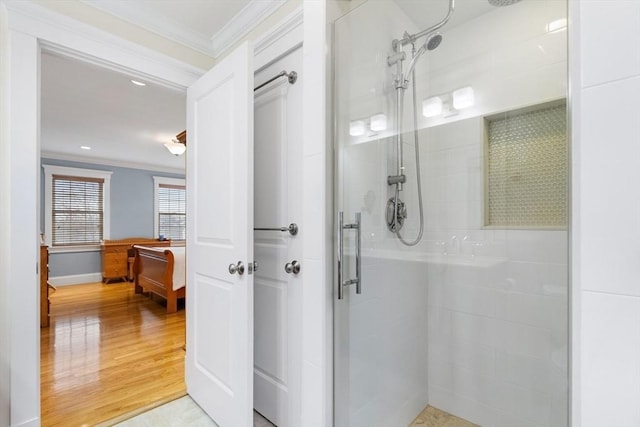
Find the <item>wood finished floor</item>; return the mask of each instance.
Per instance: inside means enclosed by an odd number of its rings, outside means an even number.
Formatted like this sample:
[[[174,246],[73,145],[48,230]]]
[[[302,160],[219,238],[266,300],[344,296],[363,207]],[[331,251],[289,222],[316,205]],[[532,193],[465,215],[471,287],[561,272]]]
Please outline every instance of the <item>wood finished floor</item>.
[[[50,327],[41,329],[41,396],[42,426],[84,426],[95,425],[158,402],[165,402],[185,394],[184,373],[185,311],[180,304],[178,313],[167,315],[162,301],[134,293],[132,283],[115,283],[107,285],[95,283],[86,285],[60,286],[51,296],[51,308]]]

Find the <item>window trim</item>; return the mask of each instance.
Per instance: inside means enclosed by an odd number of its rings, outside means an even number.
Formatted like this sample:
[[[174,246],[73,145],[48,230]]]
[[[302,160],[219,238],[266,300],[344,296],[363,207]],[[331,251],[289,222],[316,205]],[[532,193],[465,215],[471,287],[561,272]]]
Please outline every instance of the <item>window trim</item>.
[[[159,204],[158,202],[160,185],[165,185],[184,186],[186,192],[186,179],[182,178],[173,178],[158,176],[153,176],[154,186],[154,236],[157,237],[159,236]]]
[[[49,165],[42,165],[45,175],[45,207],[44,211],[45,219],[45,228],[44,232],[45,242],[51,253],[57,253],[78,252],[95,250],[100,248],[100,244],[84,245],[62,246],[52,246],[52,195],[53,175],[60,175],[86,178],[103,179],[103,239],[110,239],[110,179],[113,172],[109,171],[88,169]]]

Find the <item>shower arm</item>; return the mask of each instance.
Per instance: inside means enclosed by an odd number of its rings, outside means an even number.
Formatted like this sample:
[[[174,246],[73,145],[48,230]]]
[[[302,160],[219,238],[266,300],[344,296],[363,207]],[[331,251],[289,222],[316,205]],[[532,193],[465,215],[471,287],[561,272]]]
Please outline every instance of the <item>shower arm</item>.
[[[444,19],[437,24],[422,31],[418,33],[411,35],[406,33],[402,39],[393,41],[393,49],[397,52],[403,48],[406,44],[413,43],[418,39],[431,33],[434,32],[444,26],[448,22],[452,15],[455,7],[455,0],[449,0],[449,7],[448,12]]]

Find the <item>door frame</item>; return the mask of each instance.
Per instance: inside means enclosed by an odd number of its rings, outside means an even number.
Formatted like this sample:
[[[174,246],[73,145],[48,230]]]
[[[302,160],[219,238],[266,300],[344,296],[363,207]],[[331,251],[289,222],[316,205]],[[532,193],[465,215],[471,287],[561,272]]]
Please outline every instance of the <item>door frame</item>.
[[[43,48],[140,75],[153,82],[178,89],[185,89],[205,71],[31,3],[0,0],[0,30],[4,64],[1,69],[0,120],[3,124],[0,134],[0,201],[6,211],[0,215],[0,246],[3,254],[0,275],[4,298],[0,299],[1,321],[9,327],[0,329],[2,376],[8,378],[1,391],[8,396],[9,402],[0,402],[1,408],[10,409],[10,423],[15,426],[40,426],[40,356],[38,312],[39,308],[38,282],[40,149],[39,112],[40,53]],[[304,24],[287,19],[276,25],[255,44],[263,43],[264,49],[256,54],[268,58],[277,46],[287,40],[289,32],[276,29],[302,27],[304,59],[302,68],[307,71],[304,104],[303,123],[310,136],[304,140],[305,171],[303,178],[305,190],[303,222],[307,229],[303,262],[309,277],[316,278],[306,283],[303,301],[303,362],[302,413],[309,426],[330,426],[332,397],[332,329],[332,302],[330,257],[331,251],[331,179],[329,174],[332,159],[328,155],[327,122],[317,117],[326,117],[327,62],[325,49],[327,33],[327,1],[303,2],[302,13]],[[256,56],[256,67],[270,61]]]

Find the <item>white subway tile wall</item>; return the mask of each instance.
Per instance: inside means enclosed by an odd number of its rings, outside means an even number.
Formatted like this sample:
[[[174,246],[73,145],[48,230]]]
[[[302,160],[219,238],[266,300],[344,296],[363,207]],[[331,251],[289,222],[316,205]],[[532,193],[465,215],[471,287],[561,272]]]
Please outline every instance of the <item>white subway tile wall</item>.
[[[640,323],[640,192],[637,184],[640,180],[638,161],[640,157],[640,106],[634,100],[640,93],[640,3],[636,1],[590,1],[579,1],[574,6],[579,24],[572,32],[572,37],[579,42],[573,74],[575,99],[573,126],[580,138],[573,143],[574,157],[580,161],[575,163],[573,175],[574,187],[573,203],[574,209],[573,271],[575,295],[574,362],[575,382],[574,418],[583,427],[610,425],[629,427],[640,425]]]
[[[484,227],[484,116],[566,97],[566,31],[547,34],[546,23],[566,16],[565,1],[522,2],[507,8],[496,8],[460,25],[442,29],[443,41],[439,48],[426,54],[417,67],[418,101],[470,85],[475,91],[476,105],[449,117],[418,118],[425,226],[422,242],[409,249],[387,230],[385,215],[387,201],[393,194],[385,179],[395,173],[395,157],[392,70],[385,64],[391,40],[418,28],[393,2],[367,2],[336,24],[336,101],[338,152],[338,208],[350,223],[355,212],[363,212],[363,293],[357,296],[352,286],[347,288],[345,300],[335,302],[336,388],[336,419],[352,426],[407,426],[428,404],[485,427],[554,427],[567,425],[568,259],[567,231],[493,229]],[[413,132],[404,131],[406,185],[400,196],[410,211],[401,233],[412,241],[419,229]],[[382,112],[388,115],[389,130],[360,136],[349,135],[349,123]],[[412,129],[409,90],[405,102],[405,130]],[[345,241],[348,265],[353,262],[353,239]]]

